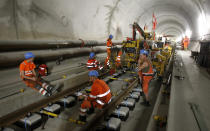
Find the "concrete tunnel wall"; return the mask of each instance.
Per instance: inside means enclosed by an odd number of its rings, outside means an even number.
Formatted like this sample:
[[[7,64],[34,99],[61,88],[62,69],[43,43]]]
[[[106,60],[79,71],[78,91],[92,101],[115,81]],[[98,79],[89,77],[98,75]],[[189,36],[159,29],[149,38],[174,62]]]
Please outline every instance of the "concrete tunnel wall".
[[[31,39],[29,40],[42,39],[52,40],[59,39],[66,39],[77,40],[80,38],[87,40],[105,40],[110,33],[114,35],[114,40],[123,40],[126,36],[132,37],[132,30],[131,25],[135,20],[142,27],[146,24],[150,31],[152,27],[152,15],[154,11],[157,18],[157,27],[156,32],[164,34],[175,35],[177,38],[184,35],[187,30],[191,30],[192,34],[191,38],[194,40],[198,40],[205,37],[208,37],[210,32],[210,27],[208,23],[210,20],[210,0],[160,0],[156,1],[152,0],[87,0],[0,0],[0,40]]]

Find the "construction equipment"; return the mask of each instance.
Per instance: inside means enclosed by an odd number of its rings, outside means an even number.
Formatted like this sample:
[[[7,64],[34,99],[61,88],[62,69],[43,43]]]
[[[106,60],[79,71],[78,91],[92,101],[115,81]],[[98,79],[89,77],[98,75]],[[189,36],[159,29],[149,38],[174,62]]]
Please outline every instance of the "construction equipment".
[[[161,52],[161,56],[162,55],[166,57],[166,63],[167,65],[171,56],[172,48],[168,46],[167,49],[165,46],[164,48]]]
[[[123,50],[125,53],[124,65],[122,65],[128,68],[135,68],[137,63],[138,55],[138,51],[140,50],[139,47],[139,42],[140,44],[139,40],[134,41],[135,40],[130,41],[127,41],[123,42]]]
[[[144,39],[145,40],[146,40],[146,36],[142,28],[135,22],[134,21],[133,28],[133,40],[136,40],[136,30],[138,30],[138,31],[142,36]]]
[[[158,76],[161,77],[163,76],[165,70],[166,58],[166,57],[160,54],[157,54],[155,59],[153,59],[152,63],[154,68],[156,69],[157,73]]]
[[[139,25],[135,22],[134,21],[133,28],[133,38],[123,42],[123,50],[125,53],[124,65],[122,65],[128,68],[131,69],[137,68],[136,67],[139,55],[139,50],[144,48],[144,44],[145,44],[144,40],[146,40],[146,35],[145,33]],[[136,39],[136,29],[139,33],[144,39]]]

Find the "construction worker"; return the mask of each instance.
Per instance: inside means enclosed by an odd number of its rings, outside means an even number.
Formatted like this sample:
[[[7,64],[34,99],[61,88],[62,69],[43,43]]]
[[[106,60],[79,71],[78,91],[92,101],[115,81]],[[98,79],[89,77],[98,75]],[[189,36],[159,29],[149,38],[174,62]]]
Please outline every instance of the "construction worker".
[[[94,70],[99,70],[97,69],[102,70],[102,68],[103,68],[100,64],[95,58],[95,53],[93,52],[91,52],[89,58],[89,59],[86,64],[89,71]]]
[[[186,50],[187,50],[189,43],[189,39],[186,35],[185,38],[183,40],[183,49]]]
[[[140,56],[138,62],[138,66],[139,76],[143,90],[143,91],[145,98],[143,103],[141,103],[147,106],[148,106],[151,104],[149,103],[148,90],[150,80],[153,78],[153,71],[152,64],[148,57],[148,51],[147,51],[143,49],[141,50],[140,51]]]
[[[81,103],[80,112],[79,120],[82,121],[86,121],[86,113],[88,109],[90,111],[92,108],[92,113],[94,108],[102,109],[105,105],[111,102],[111,92],[109,87],[103,80],[99,80],[98,77],[99,75],[97,71],[95,70],[93,70],[89,72],[89,78],[92,83],[93,81],[93,85],[91,87],[91,91],[89,95],[90,96],[85,97],[85,98],[82,104]]]
[[[109,35],[109,37],[107,41],[107,57],[105,61],[105,67],[109,67],[110,65],[111,49],[113,45],[112,43],[113,35]]]
[[[35,56],[32,52],[28,52],[24,54],[25,60],[21,63],[19,67],[20,71],[20,76],[21,78],[25,83],[28,87],[30,87],[45,96],[51,96],[51,95],[53,88],[52,86],[51,86],[47,83],[42,80],[40,76],[39,78],[35,71],[36,66],[35,65],[33,61]]]
[[[116,68],[121,68],[121,58],[122,54],[122,50],[121,48],[118,52],[118,54],[115,61]]]

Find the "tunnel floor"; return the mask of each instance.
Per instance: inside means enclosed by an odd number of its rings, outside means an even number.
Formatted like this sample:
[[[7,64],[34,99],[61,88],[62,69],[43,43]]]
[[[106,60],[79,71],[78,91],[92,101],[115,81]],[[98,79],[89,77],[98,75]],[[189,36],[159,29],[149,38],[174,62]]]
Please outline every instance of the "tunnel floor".
[[[183,130],[197,131],[200,130],[210,130],[210,112],[209,114],[210,106],[209,102],[210,98],[210,80],[210,76],[207,72],[206,68],[200,67],[194,60],[191,56],[190,57],[191,53],[190,51],[183,51],[179,50],[175,59],[174,67],[173,72],[173,76],[181,76],[185,78],[182,80],[180,80],[174,77],[172,79],[171,92],[169,112],[168,126],[168,130],[172,131]],[[197,109],[194,111],[198,113],[194,114],[190,104],[196,105]]]

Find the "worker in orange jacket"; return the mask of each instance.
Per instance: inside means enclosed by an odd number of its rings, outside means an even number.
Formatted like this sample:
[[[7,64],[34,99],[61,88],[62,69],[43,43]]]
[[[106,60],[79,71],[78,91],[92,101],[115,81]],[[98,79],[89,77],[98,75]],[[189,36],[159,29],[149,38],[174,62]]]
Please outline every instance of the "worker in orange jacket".
[[[80,113],[79,120],[82,121],[86,121],[86,114],[87,110],[93,109],[96,108],[101,109],[106,105],[111,102],[111,92],[109,87],[103,80],[99,80],[98,77],[99,75],[97,71],[93,70],[91,71],[90,71],[88,75],[89,75],[90,81],[94,83],[93,84],[91,87],[91,91],[88,97],[85,97],[85,99],[81,105],[80,109]]]
[[[121,68],[121,62],[122,50],[119,50],[118,54],[115,61],[115,64],[117,68]]]
[[[28,87],[30,87],[35,90],[40,92],[42,95],[47,96],[51,96],[52,90],[54,88],[47,83],[42,80],[41,77],[40,77],[36,74],[35,69],[36,67],[34,63],[33,63],[35,55],[31,52],[28,52],[24,54],[24,56],[26,60],[25,60],[20,64],[19,68],[20,72],[20,76],[22,80],[23,80]]]
[[[89,71],[94,70],[99,70],[97,69],[101,70],[104,68],[100,65],[100,64],[95,58],[95,53],[93,52],[91,52],[88,60],[86,64],[87,67]]]
[[[186,50],[187,50],[189,43],[189,39],[186,35],[185,38],[183,40],[183,49]]]
[[[149,89],[149,83],[152,78],[153,78],[153,73],[154,75],[153,71],[152,64],[148,57],[148,51],[147,51],[143,49],[141,50],[140,51],[140,56],[138,62],[139,77],[140,79],[143,90],[143,92],[145,96],[144,102],[141,104],[147,105],[145,106],[149,106],[149,104],[150,106],[148,93]]]
[[[109,67],[110,65],[110,60],[109,60],[111,56],[111,49],[113,45],[112,41],[113,37],[113,35],[109,35],[109,37],[107,41],[107,57],[105,61],[105,67]]]

